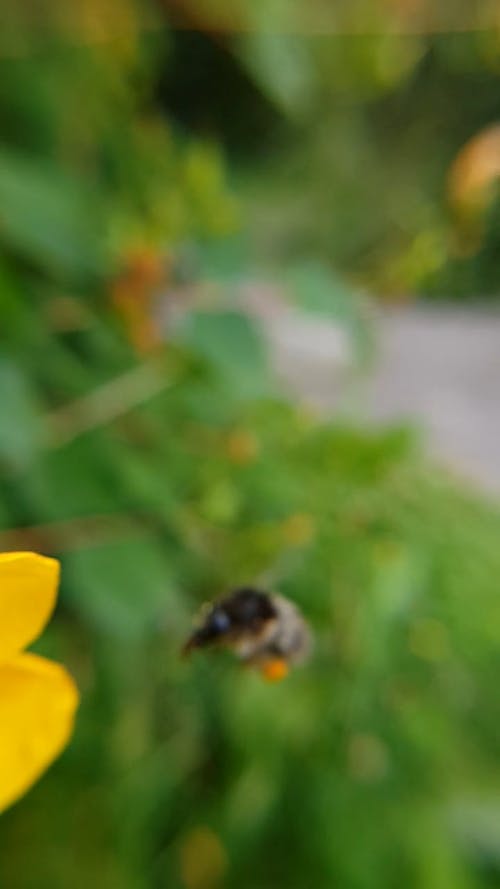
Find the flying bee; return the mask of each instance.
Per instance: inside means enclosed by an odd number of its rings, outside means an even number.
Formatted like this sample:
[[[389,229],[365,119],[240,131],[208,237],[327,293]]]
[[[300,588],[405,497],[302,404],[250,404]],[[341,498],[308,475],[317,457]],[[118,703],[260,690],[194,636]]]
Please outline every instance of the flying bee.
[[[290,666],[303,661],[310,653],[312,640],[310,629],[296,606],[282,595],[267,592],[250,587],[234,589],[228,596],[204,607],[197,626],[182,649],[186,655],[197,649],[213,646],[224,647],[234,652],[241,661],[260,670],[267,680],[275,681],[286,677]]]

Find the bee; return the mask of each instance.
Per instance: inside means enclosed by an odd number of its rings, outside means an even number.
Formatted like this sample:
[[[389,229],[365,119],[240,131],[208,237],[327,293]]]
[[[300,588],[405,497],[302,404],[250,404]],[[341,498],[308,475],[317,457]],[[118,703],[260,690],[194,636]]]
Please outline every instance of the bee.
[[[184,645],[183,652],[189,655],[193,650],[214,646],[229,648],[245,664],[255,667],[271,682],[285,678],[291,666],[306,659],[312,647],[312,635],[307,623],[296,606],[282,595],[248,587],[242,587],[232,591],[228,596],[206,606],[202,612],[197,626]]]

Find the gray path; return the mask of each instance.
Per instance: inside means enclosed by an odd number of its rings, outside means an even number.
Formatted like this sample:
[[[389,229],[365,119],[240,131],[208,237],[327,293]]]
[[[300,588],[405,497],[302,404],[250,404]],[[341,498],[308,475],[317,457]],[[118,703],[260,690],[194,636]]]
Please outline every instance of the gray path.
[[[375,317],[378,357],[373,373],[356,386],[356,405],[361,417],[384,423],[396,420],[408,419],[422,426],[429,451],[487,490],[500,494],[500,312],[494,310],[460,309],[454,307],[436,308],[424,306],[381,311]],[[294,390],[323,409],[337,408],[352,376],[349,369],[349,351],[339,331],[332,325],[305,322],[292,315],[285,318],[267,318],[265,323],[272,343],[278,369]]]

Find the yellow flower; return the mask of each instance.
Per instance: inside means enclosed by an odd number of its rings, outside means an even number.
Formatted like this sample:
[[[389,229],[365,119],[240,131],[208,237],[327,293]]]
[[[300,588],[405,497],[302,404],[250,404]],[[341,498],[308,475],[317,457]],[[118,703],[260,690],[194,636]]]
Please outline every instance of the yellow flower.
[[[59,564],[56,560],[27,552],[0,554],[0,812],[20,797],[35,781],[64,748],[71,734],[78,700],[78,692],[72,679],[62,666],[31,653],[22,653],[24,648],[40,635],[51,614],[55,604],[59,577]]]

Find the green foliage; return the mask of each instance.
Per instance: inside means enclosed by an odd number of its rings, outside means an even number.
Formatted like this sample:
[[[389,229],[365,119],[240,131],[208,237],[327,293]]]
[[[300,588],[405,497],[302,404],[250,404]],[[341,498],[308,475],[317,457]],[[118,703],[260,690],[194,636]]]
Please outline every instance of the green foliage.
[[[0,202],[3,208],[2,235],[6,244],[22,254],[29,260],[40,261],[43,267],[70,274],[81,271],[98,273],[102,265],[101,251],[103,232],[100,222],[99,199],[97,194],[92,195],[54,170],[5,153],[0,158]]]
[[[216,376],[216,380],[223,389],[223,398],[226,390],[233,391],[238,399],[255,398],[265,394],[269,387],[263,341],[259,332],[249,318],[240,312],[232,311],[212,312],[192,312],[184,321],[180,335],[181,341],[200,359],[204,361]]]
[[[277,117],[260,137],[268,148],[259,164],[247,164],[241,178],[253,219],[252,232],[260,253],[286,263],[314,253],[380,296],[420,295],[447,298],[494,297],[499,288],[498,263],[498,145],[470,156],[470,164],[461,173],[463,199],[473,205],[478,200],[479,230],[468,231],[449,186],[453,162],[474,138],[498,123],[498,29],[486,18],[467,32],[465,9],[456,11],[458,30],[430,27],[426,10],[419,7],[413,27],[400,22],[397,10],[375,1],[364,3],[362,12],[353,4],[344,28],[336,22],[337,3],[319,12],[304,3],[284,4],[275,30],[265,8],[255,15],[258,27],[231,41],[234,62],[251,78],[262,108],[271,103]],[[485,189],[479,199],[471,182],[482,181]],[[295,32],[292,23],[298,10],[303,24]]]
[[[227,857],[226,885],[318,885],[387,886],[409,878],[416,886],[470,885],[468,830],[455,831],[452,815],[457,809],[467,824],[469,804],[490,806],[496,774],[498,708],[495,691],[500,623],[494,579],[500,568],[497,542],[500,520],[497,510],[478,504],[420,465],[406,436],[398,432],[371,435],[333,425],[318,425],[292,406],[272,401],[233,406],[223,422],[198,421],[175,388],[154,406],[137,410],[133,424],[144,444],[133,447],[110,429],[112,448],[103,445],[83,462],[63,484],[69,504],[87,477],[79,515],[109,516],[95,541],[73,539],[74,552],[63,553],[63,610],[44,645],[71,664],[83,690],[83,702],[75,742],[39,787],[3,820],[1,878],[12,886],[28,885],[33,861],[15,855],[28,824],[40,845],[47,876],[37,875],[37,885],[83,885],[99,873],[99,886],[183,886],[183,847],[198,826],[212,831]],[[249,578],[279,588],[301,605],[315,629],[316,645],[313,661],[276,688],[226,659],[201,655],[190,663],[181,662],[178,651],[199,602]],[[249,430],[259,443],[254,458],[241,461],[226,445],[236,428]],[[63,829],[75,857],[63,864],[49,851],[70,807],[82,817]],[[108,541],[114,527],[108,499],[126,506],[137,527]],[[12,503],[26,503],[36,490],[30,477],[9,484]],[[40,499],[23,518],[41,523],[54,516],[53,505]],[[110,867],[96,871],[96,842]],[[54,487],[60,519],[68,510]],[[43,458],[64,466],[64,452]],[[494,853],[481,851],[484,864],[494,864]]]

